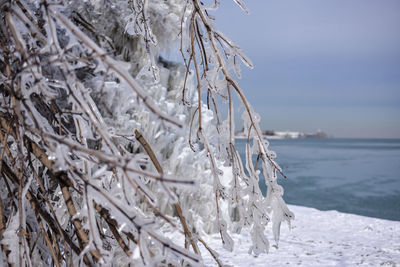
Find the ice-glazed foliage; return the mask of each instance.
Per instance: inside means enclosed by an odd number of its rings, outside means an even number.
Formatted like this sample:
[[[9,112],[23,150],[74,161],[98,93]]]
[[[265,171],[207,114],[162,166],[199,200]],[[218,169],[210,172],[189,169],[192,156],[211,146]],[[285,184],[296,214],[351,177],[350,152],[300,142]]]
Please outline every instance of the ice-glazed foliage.
[[[1,169],[0,190],[0,265],[13,264],[20,266],[129,265],[202,265],[199,246],[204,246],[220,265],[217,255],[205,243],[202,236],[219,231],[224,248],[231,251],[234,244],[229,232],[250,231],[253,242],[251,252],[256,255],[268,251],[269,243],[264,231],[271,220],[274,237],[278,243],[281,221],[290,221],[293,217],[282,198],[283,190],[277,183],[277,176],[283,174],[261,133],[258,123],[260,119],[246,99],[234,77],[240,77],[240,64],[252,67],[251,62],[236,44],[214,27],[211,11],[219,7],[219,1],[203,2],[196,0],[140,0],[36,1],[1,1],[0,54],[0,119]],[[243,127],[247,136],[246,162],[242,162],[235,147],[233,99],[235,93],[243,106]],[[176,62],[167,61],[162,55],[178,49],[183,60]],[[184,245],[175,243],[165,237],[165,231],[172,231],[185,239]],[[263,197],[259,185],[259,171],[263,171],[267,186],[267,196]],[[247,8],[242,1],[234,0],[247,13]]]

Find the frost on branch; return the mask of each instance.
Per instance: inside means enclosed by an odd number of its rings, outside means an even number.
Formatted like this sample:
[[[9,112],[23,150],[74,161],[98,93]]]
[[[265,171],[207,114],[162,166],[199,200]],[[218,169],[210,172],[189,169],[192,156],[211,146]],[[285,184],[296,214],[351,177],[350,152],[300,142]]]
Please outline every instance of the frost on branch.
[[[278,242],[281,222],[294,218],[282,199],[283,189],[277,182],[277,174],[284,175],[262,137],[258,124],[260,119],[246,99],[234,77],[240,77],[241,63],[252,69],[252,64],[239,47],[214,27],[210,11],[219,7],[218,1],[205,4],[197,0],[63,1],[17,1],[1,1],[0,55],[0,97],[1,191],[0,216],[1,264],[32,265],[122,265],[130,263],[144,265],[202,265],[199,243],[221,264],[215,253],[201,238],[208,234],[218,233],[225,248],[231,252],[235,246],[229,232],[250,231],[253,241],[252,252],[257,255],[268,251],[269,244],[264,230],[271,220],[274,239]],[[242,161],[235,147],[234,128],[233,94],[237,95],[244,107],[243,124],[247,136],[246,161]],[[178,48],[183,63],[168,61],[161,55]],[[259,172],[263,171],[268,190],[265,199],[258,186]],[[167,231],[178,237],[172,241],[166,238]],[[243,2],[234,0],[244,11],[249,12]]]

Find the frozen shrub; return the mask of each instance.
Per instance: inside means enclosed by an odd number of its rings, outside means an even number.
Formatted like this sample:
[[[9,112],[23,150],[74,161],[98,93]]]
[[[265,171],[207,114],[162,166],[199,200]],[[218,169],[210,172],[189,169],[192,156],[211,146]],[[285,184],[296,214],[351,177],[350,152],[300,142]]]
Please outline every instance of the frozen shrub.
[[[219,7],[218,0],[208,6],[198,0],[172,0],[168,1],[142,0],[36,1],[1,1],[0,58],[1,190],[0,216],[1,264],[15,264],[19,266],[122,265],[130,263],[145,265],[202,265],[198,245],[206,245],[201,237],[219,231],[224,248],[231,251],[234,245],[228,231],[250,231],[253,241],[252,253],[257,254],[268,251],[269,243],[263,231],[271,219],[276,242],[281,222],[293,218],[282,198],[283,190],[277,183],[277,174],[283,174],[261,133],[258,123],[260,119],[246,99],[234,77],[240,77],[240,63],[252,68],[252,63],[242,52],[240,48],[214,27],[210,11]],[[243,124],[248,139],[244,165],[235,147],[232,94],[236,94],[244,107]],[[179,49],[182,62],[171,62],[162,57],[163,53]],[[265,174],[268,191],[264,199],[258,185],[260,169]],[[166,238],[165,231],[171,231],[185,238],[185,244],[177,244]],[[249,12],[242,1],[234,0],[244,11]],[[251,160],[257,155],[256,165]],[[222,264],[213,253],[218,265]]]

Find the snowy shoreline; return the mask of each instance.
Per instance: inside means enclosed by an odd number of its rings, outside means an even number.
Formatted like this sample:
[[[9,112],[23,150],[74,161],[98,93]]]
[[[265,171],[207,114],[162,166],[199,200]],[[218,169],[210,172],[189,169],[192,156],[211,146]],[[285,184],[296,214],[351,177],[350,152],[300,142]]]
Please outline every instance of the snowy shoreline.
[[[310,266],[353,266],[357,265],[366,266],[400,266],[400,221],[393,221],[331,211],[320,211],[313,208],[289,205],[290,209],[294,212],[296,217],[290,230],[286,223],[282,225],[279,246],[278,250],[274,245],[270,225],[266,230],[271,244],[269,254],[262,254],[257,257],[248,254],[251,243],[251,238],[248,232],[244,231],[240,234],[232,234],[235,243],[234,252],[229,252],[223,249],[218,233],[204,238],[210,247],[217,252],[223,264],[235,266],[291,266],[295,265]],[[216,266],[215,262],[208,252],[202,247],[202,253],[205,266]]]

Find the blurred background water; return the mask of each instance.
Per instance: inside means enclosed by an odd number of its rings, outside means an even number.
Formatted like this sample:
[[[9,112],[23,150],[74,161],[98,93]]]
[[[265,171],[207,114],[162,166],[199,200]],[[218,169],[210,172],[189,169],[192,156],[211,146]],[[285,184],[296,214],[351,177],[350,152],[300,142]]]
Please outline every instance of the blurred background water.
[[[288,204],[292,204],[312,207],[322,210],[333,210],[367,216],[400,221],[400,139],[345,139],[330,138],[326,139],[290,139],[270,140],[270,149],[277,153],[277,163],[282,167],[283,171],[288,178],[284,180],[280,175],[278,183],[283,186],[285,191],[284,198]],[[243,162],[245,162],[245,139],[236,139],[236,146],[241,155]],[[264,194],[266,190],[264,178],[261,174],[260,179],[260,187]]]

